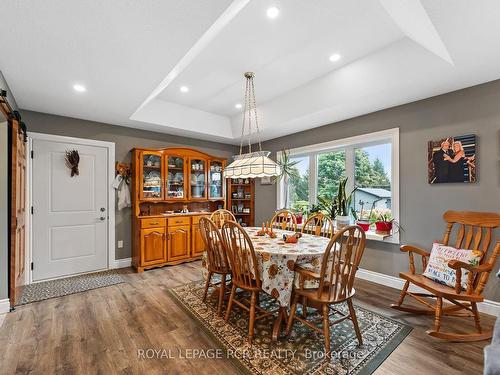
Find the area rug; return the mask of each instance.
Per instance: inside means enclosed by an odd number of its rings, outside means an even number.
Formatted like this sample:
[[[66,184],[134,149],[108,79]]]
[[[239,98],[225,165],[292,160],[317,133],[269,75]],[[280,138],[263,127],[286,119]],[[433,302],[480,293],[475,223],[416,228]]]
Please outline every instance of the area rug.
[[[85,274],[54,280],[30,284],[23,287],[22,291],[22,295],[17,305],[22,305],[35,302],[81,292],[122,283],[125,282],[116,270],[108,270],[94,273]]]
[[[216,300],[208,298],[206,302],[202,301],[204,283],[199,281],[167,290],[174,301],[190,315],[208,335],[218,343],[223,354],[218,357],[230,359],[242,373],[257,374],[353,374],[367,375],[372,373],[404,339],[412,331],[411,327],[359,306],[355,307],[363,339],[363,345],[359,347],[351,321],[347,320],[331,328],[331,341],[332,353],[325,357],[323,337],[304,325],[296,322],[290,335],[276,342],[272,341],[272,327],[274,318],[270,316],[256,321],[253,344],[249,345],[247,340],[248,328],[248,312],[234,305],[228,324],[225,323],[223,317],[216,316]],[[276,309],[274,300],[261,294],[260,304],[264,309]],[[315,310],[309,309],[308,318],[315,319]],[[340,305],[337,310],[346,311],[348,307]],[[332,320],[339,318],[332,316]]]

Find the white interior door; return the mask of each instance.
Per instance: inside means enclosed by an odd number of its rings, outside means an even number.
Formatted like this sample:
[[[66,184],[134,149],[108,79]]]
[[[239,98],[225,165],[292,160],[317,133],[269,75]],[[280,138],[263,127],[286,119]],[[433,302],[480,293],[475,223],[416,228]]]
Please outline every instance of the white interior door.
[[[108,155],[106,147],[92,146],[83,144],[33,139],[32,183],[31,183],[33,207],[32,226],[32,259],[33,263],[32,280],[36,281],[96,270],[106,269],[108,265],[108,242],[107,237],[108,219]],[[71,177],[70,170],[65,163],[65,152],[76,148],[80,157],[78,176]]]

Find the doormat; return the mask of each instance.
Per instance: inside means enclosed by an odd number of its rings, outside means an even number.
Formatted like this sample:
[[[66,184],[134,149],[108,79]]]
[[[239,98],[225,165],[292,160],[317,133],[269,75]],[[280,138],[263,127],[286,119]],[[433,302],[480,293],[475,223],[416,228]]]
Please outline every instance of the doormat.
[[[107,270],[88,274],[84,274],[60,279],[41,282],[27,285],[22,288],[21,297],[17,305],[21,305],[64,296],[99,288],[123,283],[124,281],[117,270]]]

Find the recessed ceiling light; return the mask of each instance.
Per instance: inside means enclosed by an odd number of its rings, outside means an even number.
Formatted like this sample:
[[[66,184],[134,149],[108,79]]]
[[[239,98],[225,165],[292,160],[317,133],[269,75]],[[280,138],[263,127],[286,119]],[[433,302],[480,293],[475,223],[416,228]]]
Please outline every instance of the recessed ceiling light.
[[[187,86],[181,86],[180,89],[181,92],[186,93],[190,90],[189,89]]]
[[[235,105],[236,110],[237,109],[241,109],[242,108],[242,104],[238,103],[236,104]]]
[[[80,84],[75,84],[74,83],[73,88],[76,92],[84,92],[86,91],[86,87]]]
[[[266,13],[268,17],[272,19],[276,18],[279,14],[279,9],[276,7],[271,7],[267,9]]]
[[[341,55],[337,53],[335,53],[333,54],[329,57],[329,59],[332,63],[333,62],[339,61],[341,59]]]

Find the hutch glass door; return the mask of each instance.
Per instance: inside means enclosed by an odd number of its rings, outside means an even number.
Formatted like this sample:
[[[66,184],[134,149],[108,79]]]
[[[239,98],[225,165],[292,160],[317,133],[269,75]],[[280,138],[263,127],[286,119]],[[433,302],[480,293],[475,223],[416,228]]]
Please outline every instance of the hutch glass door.
[[[221,161],[212,160],[210,161],[209,180],[209,199],[218,198],[223,199],[223,180],[222,176],[223,170],[223,165]]]
[[[183,157],[175,156],[168,156],[167,161],[167,177],[166,181],[167,195],[167,199],[185,199],[185,188],[184,167],[185,161]]]
[[[162,176],[162,154],[159,152],[153,152],[143,151],[141,157],[142,161],[141,171],[142,169],[142,181],[141,198],[145,200],[159,200],[163,199]]]
[[[202,159],[190,159],[190,197],[194,199],[201,199],[206,198],[206,161]]]

